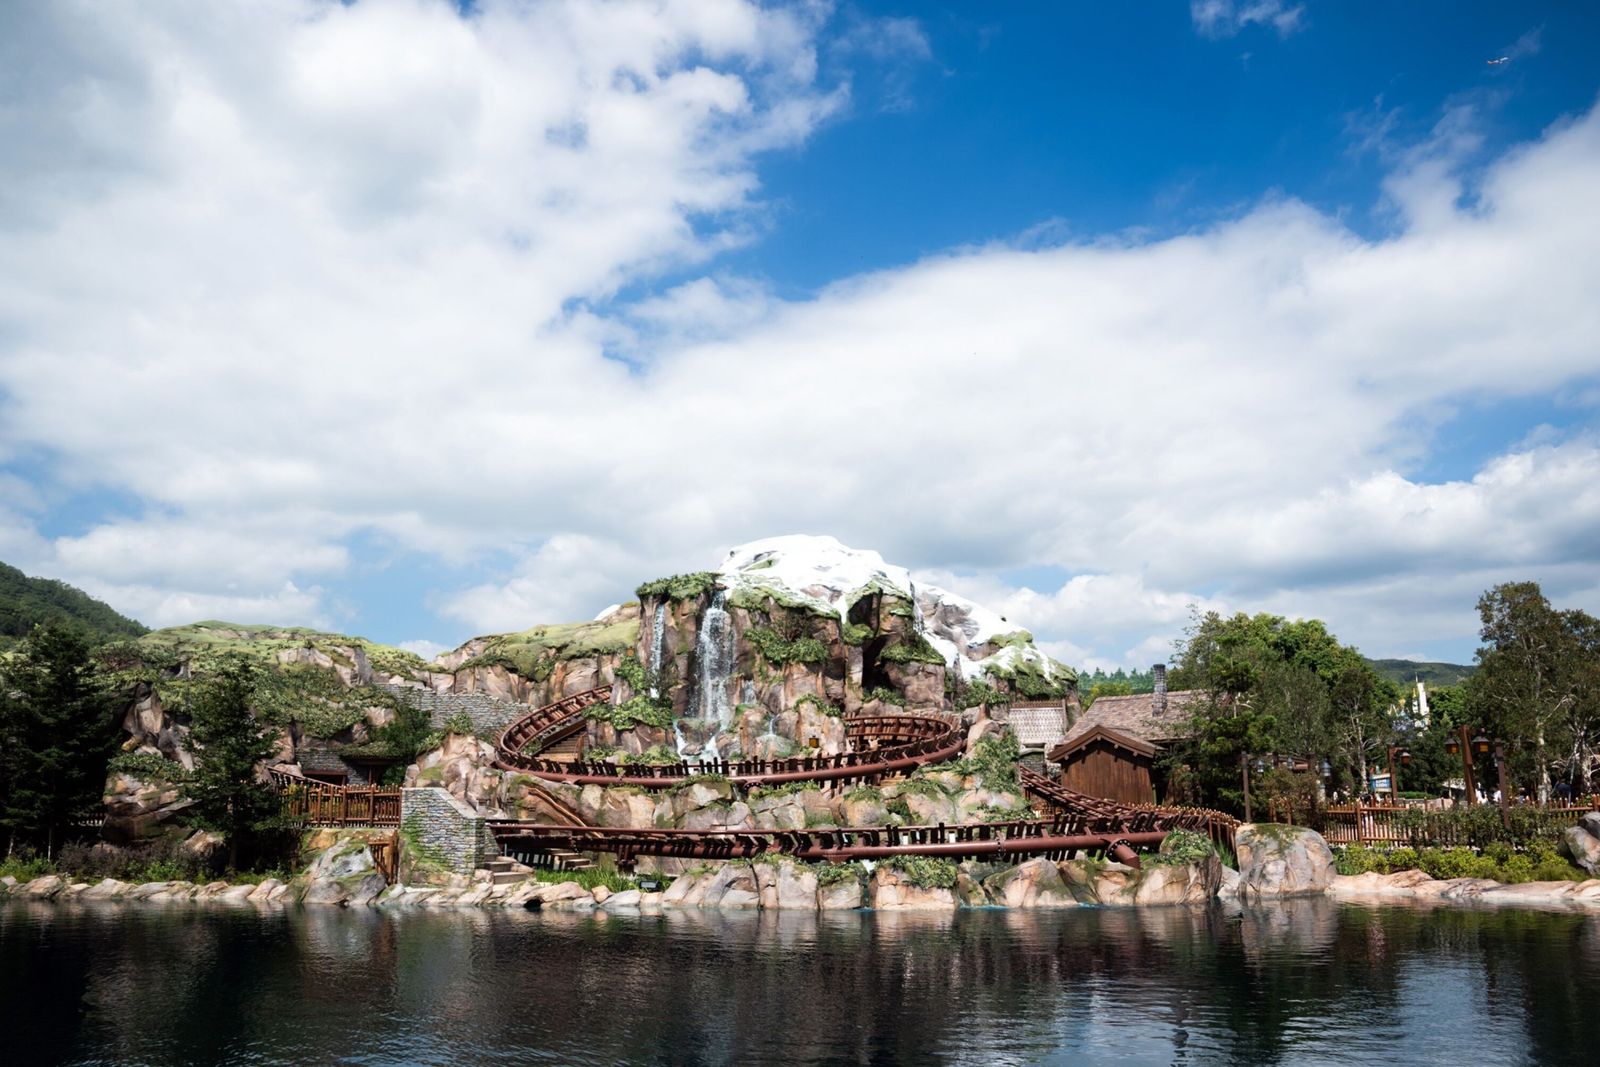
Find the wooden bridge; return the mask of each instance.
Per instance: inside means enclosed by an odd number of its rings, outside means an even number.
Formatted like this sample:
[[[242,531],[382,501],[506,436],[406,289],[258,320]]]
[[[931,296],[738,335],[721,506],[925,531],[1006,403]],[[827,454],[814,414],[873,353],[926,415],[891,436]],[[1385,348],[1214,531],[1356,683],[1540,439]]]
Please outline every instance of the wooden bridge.
[[[309,825],[323,826],[380,827],[399,826],[401,819],[401,790],[391,788],[346,786],[317,781],[279,769],[269,771],[270,780],[284,799],[287,813],[294,818],[302,819]]]

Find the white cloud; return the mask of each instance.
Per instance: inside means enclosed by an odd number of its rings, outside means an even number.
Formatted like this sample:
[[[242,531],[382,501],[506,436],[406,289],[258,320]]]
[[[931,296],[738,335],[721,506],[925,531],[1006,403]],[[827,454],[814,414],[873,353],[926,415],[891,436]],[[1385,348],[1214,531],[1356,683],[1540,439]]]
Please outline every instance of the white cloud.
[[[1234,36],[1252,24],[1271,26],[1282,38],[1304,28],[1304,4],[1289,4],[1279,0],[1190,0],[1191,18],[1198,32],[1209,38],[1221,38]]]
[[[419,639],[399,642],[397,646],[403,650],[411,652],[430,662],[437,658],[441,654],[450,650],[448,646],[426,639]]]
[[[3,82],[0,137],[28,148],[0,159],[0,455],[48,453],[53,492],[115,488],[146,504],[148,515],[47,542],[20,516],[0,517],[0,544],[21,545],[40,565],[155,623],[232,612],[298,623],[332,615],[321,588],[348,568],[346,540],[360,531],[459,563],[511,550],[507,572],[441,598],[442,613],[480,631],[588,617],[647,577],[714,564],[728,545],[785,531],[825,531],[909,565],[982,575],[1044,563],[1078,576],[1056,591],[989,587],[1002,609],[1084,662],[1140,664],[1182,627],[1189,602],[1327,616],[1355,641],[1404,649],[1467,627],[1479,583],[1537,572],[1572,596],[1592,596],[1595,444],[1581,436],[1515,449],[1467,480],[1432,485],[1415,474],[1450,414],[1468,400],[1592,394],[1600,311],[1589,290],[1600,271],[1600,119],[1588,112],[1464,181],[1462,152],[1396,154],[1394,234],[1369,240],[1299,201],[1271,198],[1204,230],[1158,240],[1135,236],[992,244],[849,280],[797,301],[714,270],[715,254],[760,229],[759,152],[799,141],[844,100],[816,77],[817,15],[725,2],[608,5],[489,3],[468,19],[440,1],[337,6],[283,1],[194,7],[11,5],[0,34],[40,78]],[[657,294],[649,286],[669,266],[686,279]],[[1473,136],[1464,113],[1444,132]]]

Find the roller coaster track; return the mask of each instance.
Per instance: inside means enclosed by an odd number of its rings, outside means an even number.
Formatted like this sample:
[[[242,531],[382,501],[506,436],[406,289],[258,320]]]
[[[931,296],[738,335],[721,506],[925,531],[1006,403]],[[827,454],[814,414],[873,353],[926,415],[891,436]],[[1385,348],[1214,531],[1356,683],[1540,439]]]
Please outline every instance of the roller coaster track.
[[[852,716],[844,720],[851,750],[837,755],[775,760],[727,760],[659,765],[623,765],[605,761],[561,761],[541,757],[538,753],[584,729],[587,709],[610,698],[610,688],[601,687],[579,693],[536,709],[509,725],[498,738],[496,765],[502,769],[521,772],[547,781],[614,786],[627,785],[651,789],[670,789],[697,775],[717,774],[743,786],[772,786],[804,781],[847,783],[867,782],[959,756],[966,738],[959,722],[941,715],[908,713]]]
[[[980,856],[1001,859],[1038,855],[1063,860],[1076,851],[1103,853],[1132,866],[1139,866],[1137,849],[1157,847],[1169,831],[1157,828],[1154,816],[1132,825],[1092,825],[1104,820],[1074,820],[1060,816],[1054,819],[924,826],[889,826],[771,830],[706,831],[555,826],[511,820],[489,820],[489,830],[505,849],[611,852],[624,862],[641,855],[701,859],[747,859],[773,852],[801,859],[837,862],[911,855],[955,858]]]
[[[625,860],[642,855],[707,859],[740,859],[776,852],[805,860],[850,861],[907,855],[1000,858],[1045,855],[1059,860],[1074,852],[1100,853],[1137,867],[1137,849],[1155,847],[1172,829],[1197,829],[1230,846],[1236,821],[1211,811],[1127,805],[1075,792],[1023,767],[1018,769],[1021,790],[1047,818],[985,823],[766,830],[707,830],[612,828],[587,825],[580,814],[547,789],[548,783],[631,785],[662,789],[676,786],[697,775],[719,774],[747,788],[810,780],[837,785],[870,781],[959,757],[966,738],[958,720],[931,714],[856,715],[844,720],[851,750],[838,755],[789,759],[623,766],[597,761],[556,761],[538,754],[585,728],[587,709],[610,698],[609,687],[583,691],[529,712],[508,726],[498,738],[496,766],[532,776],[555,822],[491,818],[487,824],[502,848],[559,853],[610,852]],[[401,790],[332,785],[274,768],[270,775],[291,813],[314,825],[399,825],[401,815]]]

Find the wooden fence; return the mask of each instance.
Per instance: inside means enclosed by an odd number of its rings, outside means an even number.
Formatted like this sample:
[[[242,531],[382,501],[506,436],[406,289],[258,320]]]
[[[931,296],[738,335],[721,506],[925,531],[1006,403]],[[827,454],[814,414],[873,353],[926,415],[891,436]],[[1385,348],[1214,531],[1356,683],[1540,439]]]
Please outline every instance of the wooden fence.
[[[372,787],[351,787],[320,782],[281,772],[275,771],[270,775],[284,800],[288,814],[303,819],[310,825],[327,826],[399,826],[401,819],[401,790]]]
[[[1382,804],[1364,805],[1358,802],[1348,806],[1330,806],[1319,809],[1315,817],[1305,820],[1319,830],[1330,845],[1468,846],[1481,844],[1482,830],[1461,818],[1462,808],[1426,809],[1418,806]],[[1600,797],[1594,797],[1588,803],[1542,806],[1514,805],[1508,810],[1516,825],[1554,834],[1573,824],[1586,813],[1600,809]],[[1500,809],[1495,805],[1482,805],[1480,810],[1498,817]]]

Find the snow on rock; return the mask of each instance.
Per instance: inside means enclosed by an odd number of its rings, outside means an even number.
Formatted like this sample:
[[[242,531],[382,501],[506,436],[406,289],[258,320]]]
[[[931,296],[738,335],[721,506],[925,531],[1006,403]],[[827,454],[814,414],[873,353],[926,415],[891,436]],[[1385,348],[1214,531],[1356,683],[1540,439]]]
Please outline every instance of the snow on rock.
[[[887,563],[877,551],[850,548],[831,536],[787,535],[750,542],[731,549],[719,569],[719,584],[729,589],[771,593],[806,603],[819,613],[837,615],[845,624],[852,604],[875,589],[912,602],[921,634],[947,663],[956,663],[965,679],[981,678],[987,668],[1014,672],[1021,664],[1030,664],[1048,679],[1061,668],[1022,635],[1022,628],[964,597],[916,580],[908,569]]]

